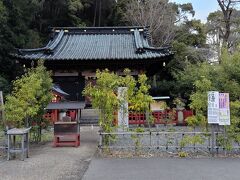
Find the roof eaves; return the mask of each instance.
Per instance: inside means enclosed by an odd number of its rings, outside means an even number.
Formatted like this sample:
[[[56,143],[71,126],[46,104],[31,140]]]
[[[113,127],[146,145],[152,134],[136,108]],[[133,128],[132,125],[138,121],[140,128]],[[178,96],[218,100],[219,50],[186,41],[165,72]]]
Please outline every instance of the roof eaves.
[[[20,56],[24,54],[25,53],[41,52],[49,54],[52,54],[54,49],[55,49],[61,40],[64,34],[64,31],[60,31],[57,36],[55,40],[53,41],[49,41],[47,45],[46,46],[41,48],[27,49],[17,49],[18,53]]]

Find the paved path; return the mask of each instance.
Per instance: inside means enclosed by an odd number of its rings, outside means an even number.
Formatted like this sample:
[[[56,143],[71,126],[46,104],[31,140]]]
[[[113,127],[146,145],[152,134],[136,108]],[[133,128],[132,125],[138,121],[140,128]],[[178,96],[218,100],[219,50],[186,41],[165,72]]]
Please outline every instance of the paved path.
[[[87,168],[96,150],[98,137],[97,130],[98,130],[95,126],[93,131],[90,127],[81,127],[81,144],[79,148],[73,147],[61,147],[53,148],[51,143],[44,145],[30,148],[30,158],[25,159],[25,161],[22,161],[17,158],[17,159],[9,161],[5,161],[0,163],[0,179],[3,180],[54,180],[70,180],[81,179]]]
[[[88,169],[83,178],[83,180],[148,180],[240,180],[240,159],[190,159],[168,158],[133,159],[109,159],[93,159]]]

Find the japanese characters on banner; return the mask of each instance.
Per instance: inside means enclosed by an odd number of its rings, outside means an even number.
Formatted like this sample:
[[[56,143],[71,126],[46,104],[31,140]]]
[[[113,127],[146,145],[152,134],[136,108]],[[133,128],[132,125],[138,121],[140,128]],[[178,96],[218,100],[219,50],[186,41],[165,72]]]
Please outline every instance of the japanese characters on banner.
[[[219,93],[219,125],[230,125],[230,114],[229,99],[229,94],[227,93]]]
[[[208,94],[208,123],[210,124],[229,125],[230,125],[230,113],[229,98],[229,94],[227,93],[220,93],[216,91],[209,91]]]
[[[219,122],[219,92],[215,91],[209,91],[208,94],[208,123],[211,124],[218,124]]]

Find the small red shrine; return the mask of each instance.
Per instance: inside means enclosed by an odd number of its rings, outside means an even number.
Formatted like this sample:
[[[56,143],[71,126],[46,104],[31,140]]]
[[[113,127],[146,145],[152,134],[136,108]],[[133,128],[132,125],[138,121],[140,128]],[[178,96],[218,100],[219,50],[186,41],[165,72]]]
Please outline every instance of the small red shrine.
[[[54,85],[52,88],[53,97],[52,102],[48,104],[46,108],[47,112],[44,116],[45,118],[49,119],[54,126],[54,139],[53,144],[55,147],[64,145],[69,145],[74,146],[76,147],[80,145],[80,129],[79,122],[81,115],[81,109],[85,108],[85,103],[81,102],[76,102],[66,101],[65,97],[69,95],[65,92],[58,86]]]
[[[82,110],[85,106],[86,105],[82,102],[67,101],[66,98],[69,94],[63,91],[58,85],[54,85],[52,88],[53,97],[51,103],[45,108],[47,111],[45,115],[44,114],[44,118],[48,119],[52,122],[50,123],[54,123],[58,121],[78,121],[80,116],[81,116],[81,108]],[[68,117],[68,119],[65,118]]]

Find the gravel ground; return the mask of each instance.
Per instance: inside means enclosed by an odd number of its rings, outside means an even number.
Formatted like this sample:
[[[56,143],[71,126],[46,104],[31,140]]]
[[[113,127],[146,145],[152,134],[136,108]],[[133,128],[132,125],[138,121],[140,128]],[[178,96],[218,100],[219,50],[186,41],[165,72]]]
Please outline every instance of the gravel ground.
[[[30,158],[25,159],[25,161],[21,161],[18,157],[16,159],[9,161],[4,161],[0,162],[0,179],[9,180],[16,180],[14,179],[23,180],[60,180],[64,179],[65,180],[72,179],[70,180],[81,179],[83,175],[87,169],[90,162],[95,153],[97,148],[98,134],[97,135],[98,129],[97,127],[92,128],[90,127],[81,127],[80,139],[80,147],[61,147],[53,148],[51,142],[47,143],[44,145],[34,145],[30,146]]]

